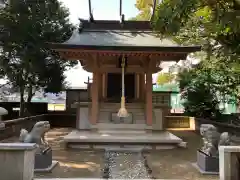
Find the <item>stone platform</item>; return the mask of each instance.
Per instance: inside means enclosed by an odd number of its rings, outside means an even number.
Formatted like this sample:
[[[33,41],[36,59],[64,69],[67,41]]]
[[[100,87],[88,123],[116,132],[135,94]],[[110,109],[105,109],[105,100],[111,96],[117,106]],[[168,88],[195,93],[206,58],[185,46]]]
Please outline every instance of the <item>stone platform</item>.
[[[135,147],[146,149],[172,149],[176,147],[183,142],[180,138],[167,131],[152,132],[138,131],[109,131],[111,130],[105,131],[98,131],[94,132],[90,131],[81,131],[75,130],[64,137],[64,141],[69,148],[88,149],[105,149],[109,147],[116,148],[120,147],[125,148],[137,148]]]
[[[38,178],[33,180],[106,180],[103,178],[40,178],[42,179]],[[182,180],[180,179],[157,179],[160,180]]]

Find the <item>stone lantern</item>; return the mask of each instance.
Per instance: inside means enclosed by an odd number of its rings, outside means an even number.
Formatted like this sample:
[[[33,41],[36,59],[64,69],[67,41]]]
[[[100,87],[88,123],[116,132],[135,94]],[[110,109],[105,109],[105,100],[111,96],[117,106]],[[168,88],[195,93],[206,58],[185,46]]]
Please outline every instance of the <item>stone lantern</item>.
[[[1,107],[0,108],[0,129],[1,129],[5,128],[5,124],[2,120],[2,116],[5,115],[9,114],[8,113],[8,112],[5,108]]]

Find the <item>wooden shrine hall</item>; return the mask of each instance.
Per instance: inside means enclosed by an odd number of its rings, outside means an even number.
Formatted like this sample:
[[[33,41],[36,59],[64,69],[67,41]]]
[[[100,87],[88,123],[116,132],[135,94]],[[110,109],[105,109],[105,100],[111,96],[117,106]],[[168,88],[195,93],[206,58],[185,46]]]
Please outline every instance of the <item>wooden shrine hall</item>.
[[[159,97],[153,97],[152,86],[152,74],[160,71],[160,63],[164,61],[177,61],[186,59],[187,54],[198,51],[202,48],[198,46],[180,46],[173,42],[167,39],[161,39],[153,32],[149,21],[126,21],[122,23],[118,21],[111,21],[95,20],[94,22],[82,20],[78,29],[74,31],[70,39],[63,43],[51,43],[51,47],[67,60],[79,60],[84,70],[92,73],[93,77],[92,83],[88,87],[91,99],[87,102],[75,102],[74,105],[76,109],[77,119],[76,130],[65,137],[65,141],[69,143],[103,142],[107,143],[114,142],[126,142],[133,143],[137,142],[148,143],[180,143],[181,139],[166,131],[165,130],[165,116],[169,113],[171,108],[169,103],[165,104],[156,100]],[[159,131],[159,136],[151,131]],[[114,136],[115,132],[119,134]],[[78,80],[82,80],[80,76]]]

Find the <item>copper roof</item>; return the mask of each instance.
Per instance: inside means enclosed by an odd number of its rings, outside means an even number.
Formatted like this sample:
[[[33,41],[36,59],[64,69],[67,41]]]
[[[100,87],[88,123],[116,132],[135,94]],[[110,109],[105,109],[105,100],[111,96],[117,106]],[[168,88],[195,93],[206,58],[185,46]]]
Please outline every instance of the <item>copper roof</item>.
[[[151,25],[149,21],[126,21],[122,24],[118,21],[113,21],[99,20],[92,22],[85,20],[81,20],[79,28],[74,31],[70,39],[63,43],[51,43],[52,49],[66,49],[99,50],[111,50],[115,51],[119,50],[130,51],[162,51],[183,52],[188,53],[197,51],[201,50],[201,46],[182,46],[169,39],[160,39],[157,35],[152,29]]]

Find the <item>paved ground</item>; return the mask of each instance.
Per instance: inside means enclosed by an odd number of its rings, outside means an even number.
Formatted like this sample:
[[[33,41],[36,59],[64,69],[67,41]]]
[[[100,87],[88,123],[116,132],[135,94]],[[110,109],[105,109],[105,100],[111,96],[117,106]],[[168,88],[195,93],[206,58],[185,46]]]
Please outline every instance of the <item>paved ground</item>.
[[[157,151],[146,154],[148,162],[149,165],[153,172],[153,176],[158,179],[160,178],[167,179],[173,179],[194,180],[215,180],[219,179],[219,177],[215,175],[211,176],[207,175],[203,175],[198,172],[192,165],[191,163],[192,163],[196,161],[196,150],[201,144],[201,137],[195,133],[193,132],[174,131],[171,133],[173,133],[184,140],[184,141],[188,143],[187,148],[183,148],[168,150]]]
[[[53,159],[60,162],[58,166],[54,169],[52,173],[39,173],[34,176],[41,178],[46,178],[44,177],[53,178],[77,178],[75,177],[84,178],[102,178],[102,167],[104,167],[103,158],[103,152],[99,151],[97,152],[91,151],[69,150],[65,150],[62,141],[62,137],[68,133],[71,130],[62,128],[60,129],[54,129],[50,131],[47,135],[47,139],[53,150]],[[182,138],[188,143],[188,149],[178,149],[157,151],[146,154],[150,168],[153,170],[153,177],[160,179],[171,179],[194,180],[215,180],[219,179],[218,176],[210,176],[202,175],[190,164],[196,161],[196,149],[200,146],[201,142],[201,137],[192,132],[172,132]],[[16,141],[16,138],[12,138],[4,141],[5,142],[9,142]]]

